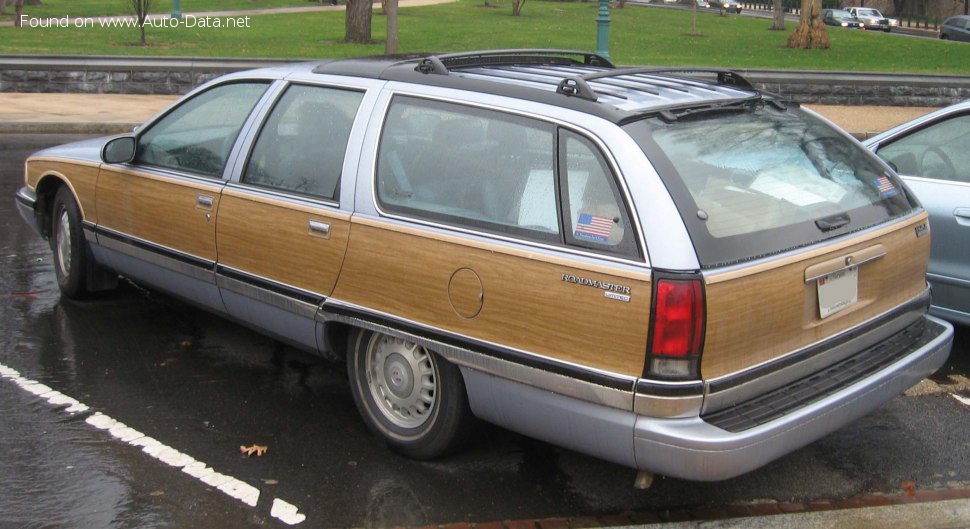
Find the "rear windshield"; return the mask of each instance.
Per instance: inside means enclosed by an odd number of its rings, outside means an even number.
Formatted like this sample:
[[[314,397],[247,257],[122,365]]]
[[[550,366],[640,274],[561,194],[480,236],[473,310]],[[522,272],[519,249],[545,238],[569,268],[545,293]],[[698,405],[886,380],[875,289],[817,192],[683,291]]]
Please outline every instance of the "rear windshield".
[[[650,158],[672,195],[690,233],[701,262],[706,269],[774,254],[879,224],[911,212],[916,205],[897,179],[870,153],[818,119],[798,109],[785,110],[759,102],[722,110],[685,111],[675,118],[651,118],[628,124],[626,129]]]

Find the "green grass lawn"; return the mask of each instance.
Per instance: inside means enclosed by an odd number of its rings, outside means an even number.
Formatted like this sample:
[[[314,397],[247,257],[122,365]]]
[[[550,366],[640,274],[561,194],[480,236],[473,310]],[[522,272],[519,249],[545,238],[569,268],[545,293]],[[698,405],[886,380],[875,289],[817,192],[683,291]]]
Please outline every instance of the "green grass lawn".
[[[691,12],[649,8],[629,7],[611,10],[610,51],[615,62],[622,64],[677,65],[749,68],[970,74],[970,44],[908,38],[883,33],[830,29],[831,50],[791,50],[784,47],[793,23],[786,32],[768,31],[769,20],[699,13],[697,30],[704,36],[687,36],[691,29]],[[384,16],[374,16],[374,45],[351,45],[343,43],[344,12],[252,16],[249,29],[147,28],[149,47],[135,46],[137,29],[85,28],[24,28],[0,27],[0,53],[33,54],[142,55],[195,57],[296,58],[334,58],[383,53]],[[457,3],[400,10],[400,51],[455,51],[492,48],[545,47],[594,50],[596,3],[528,2],[521,17],[512,17],[507,1],[499,8],[481,8],[481,0],[461,0]],[[190,9],[192,0],[183,0],[184,9]]]

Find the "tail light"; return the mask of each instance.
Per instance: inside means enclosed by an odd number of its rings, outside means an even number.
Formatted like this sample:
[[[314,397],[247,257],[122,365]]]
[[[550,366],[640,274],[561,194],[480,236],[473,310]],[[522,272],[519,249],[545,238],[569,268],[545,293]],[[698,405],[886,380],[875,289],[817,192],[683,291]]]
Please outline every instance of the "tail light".
[[[647,366],[644,377],[681,380],[700,378],[699,369],[705,323],[704,289],[701,279],[693,276],[686,278],[681,276],[659,275],[655,276],[651,319],[652,325],[648,345]]]

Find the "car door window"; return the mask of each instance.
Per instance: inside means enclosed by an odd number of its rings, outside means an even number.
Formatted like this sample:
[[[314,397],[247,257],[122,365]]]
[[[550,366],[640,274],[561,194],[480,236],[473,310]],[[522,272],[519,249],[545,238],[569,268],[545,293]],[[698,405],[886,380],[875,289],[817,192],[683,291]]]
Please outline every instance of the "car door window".
[[[880,157],[892,163],[901,175],[918,176],[937,179],[970,183],[970,115],[961,115],[934,124],[905,136],[898,140],[880,147],[877,152]]]
[[[135,163],[160,167],[215,177],[221,176],[233,145],[243,124],[268,86],[268,82],[241,82],[217,86],[186,101],[155,123],[146,131],[139,135]]]
[[[245,183],[329,199],[336,198],[345,153],[356,113],[363,96],[361,92],[307,85],[293,85],[288,88],[275,106],[259,134],[242,177]]]
[[[548,242],[561,243],[555,177],[555,127],[547,123],[500,112],[435,101],[399,96],[392,103],[384,124],[377,163],[377,190],[380,203],[387,210],[447,224]]]
[[[563,192],[564,213],[568,243],[586,248],[609,251],[636,257],[636,246],[628,215],[608,165],[596,147],[588,139],[563,129],[560,133],[561,185]]]

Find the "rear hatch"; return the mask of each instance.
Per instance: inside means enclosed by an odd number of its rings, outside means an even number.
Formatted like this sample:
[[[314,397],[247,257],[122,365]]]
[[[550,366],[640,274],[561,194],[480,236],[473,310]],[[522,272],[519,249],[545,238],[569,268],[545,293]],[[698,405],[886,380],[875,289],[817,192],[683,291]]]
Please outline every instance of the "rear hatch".
[[[901,324],[886,325],[895,313],[913,324],[923,309],[905,311],[900,308],[925,294],[925,273],[930,247],[925,213],[900,181],[862,147],[815,116],[798,108],[755,99],[729,106],[672,110],[625,125],[656,167],[679,210],[696,249],[705,288],[706,322],[699,375],[715,392],[718,380],[748,383],[764,374],[766,366],[783,366],[785,360],[797,357],[852,329],[883,327],[883,332],[868,333],[868,341],[885,340],[888,329],[900,330]],[[721,407],[773,388],[754,383],[755,390],[738,392],[728,401],[707,399]],[[824,362],[815,357],[812,369],[820,370],[847,357],[844,349]],[[775,387],[791,382],[793,374],[772,379]],[[854,343],[855,351],[873,344]]]

